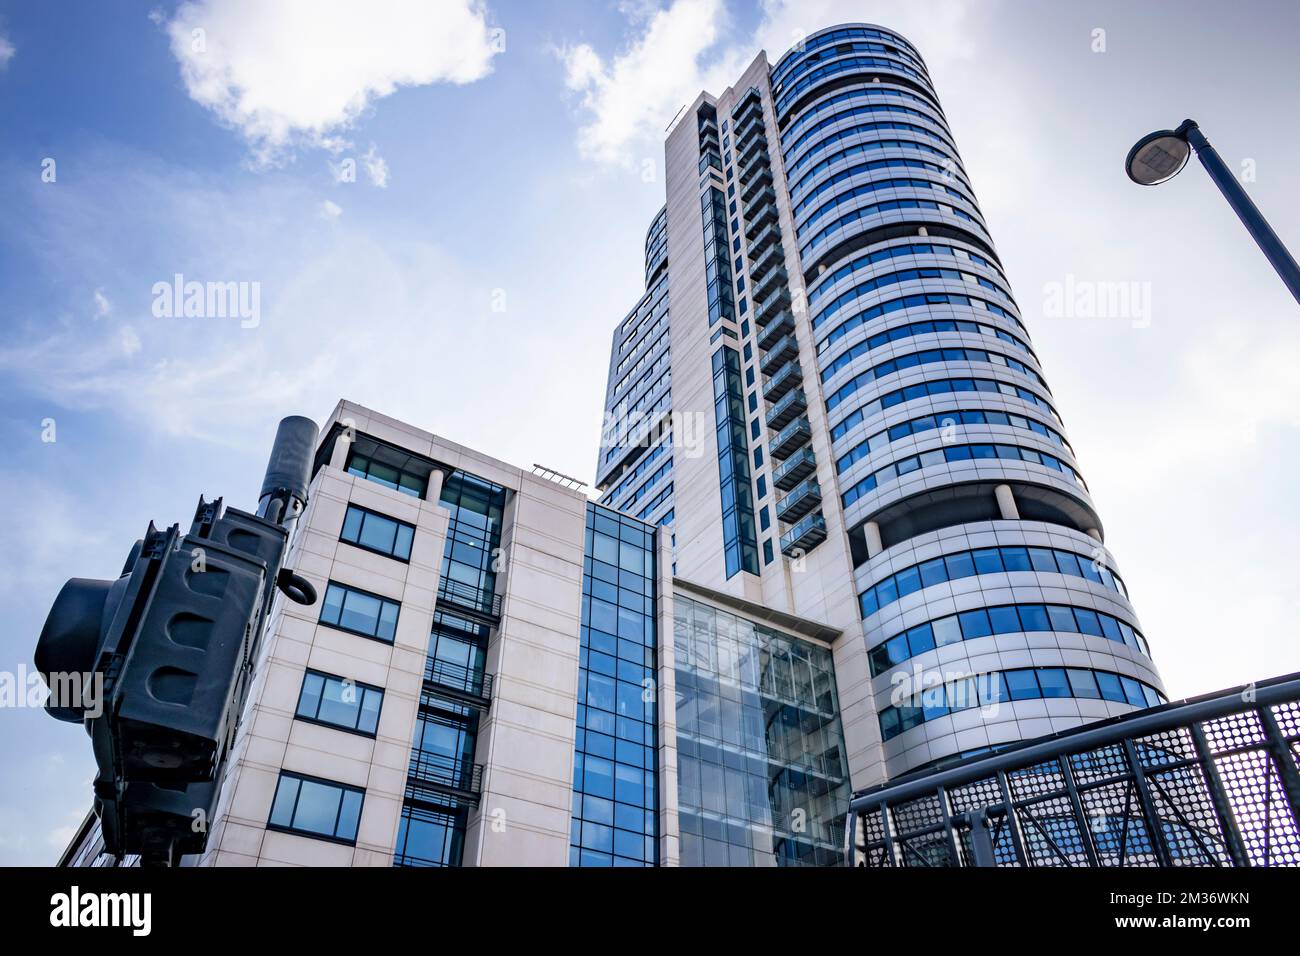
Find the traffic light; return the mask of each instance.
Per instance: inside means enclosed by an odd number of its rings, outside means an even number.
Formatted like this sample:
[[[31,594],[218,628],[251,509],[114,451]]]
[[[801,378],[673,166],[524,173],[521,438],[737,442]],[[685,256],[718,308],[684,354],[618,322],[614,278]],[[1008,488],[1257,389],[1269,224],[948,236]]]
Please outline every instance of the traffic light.
[[[313,604],[317,594],[306,580],[281,567],[295,522],[305,504],[317,429],[309,419],[291,416],[280,423],[256,514],[224,507],[221,499],[200,501],[188,535],[176,525],[161,531],[151,523],[144,537],[133,546],[117,581],[70,579],[56,597],[36,647],[35,663],[50,690],[47,710],[57,718],[86,725],[98,768],[93,791],[106,851],[116,855],[139,854],[148,863],[174,863],[180,855],[202,852],[220,791],[221,776],[234,740],[276,587],[297,603]]]

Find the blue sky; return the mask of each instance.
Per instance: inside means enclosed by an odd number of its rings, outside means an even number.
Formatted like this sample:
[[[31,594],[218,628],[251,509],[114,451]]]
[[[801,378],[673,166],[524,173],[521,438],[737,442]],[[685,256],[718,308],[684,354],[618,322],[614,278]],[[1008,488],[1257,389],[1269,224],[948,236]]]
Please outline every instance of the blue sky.
[[[664,199],[659,169],[664,126],[702,87],[718,92],[763,47],[775,60],[799,35],[845,19],[870,19],[905,32],[925,54],[1171,697],[1296,670],[1297,428],[1300,422],[1300,335],[1292,302],[1198,168],[1157,189],[1142,190],[1123,179],[1122,157],[1139,134],[1195,116],[1284,237],[1300,248],[1294,107],[1297,10],[1285,0],[1217,4],[1039,3],[992,0],[555,2],[202,3],[0,3],[0,440],[0,528],[0,672],[26,668],[48,605],[67,576],[112,576],[148,521],[187,521],[200,492],[251,506],[277,419],[294,412],[321,418],[344,396],[524,466],[536,462],[588,479],[595,463],[610,332],[641,292],[643,232]],[[84,733],[32,709],[0,707],[0,863],[50,863],[87,806],[92,765]],[[178,273],[192,280],[259,283],[260,320],[155,317],[153,285]],[[1051,291],[1076,283],[1134,282],[1150,294],[1150,322],[1055,313]],[[351,159],[356,181],[339,181]]]

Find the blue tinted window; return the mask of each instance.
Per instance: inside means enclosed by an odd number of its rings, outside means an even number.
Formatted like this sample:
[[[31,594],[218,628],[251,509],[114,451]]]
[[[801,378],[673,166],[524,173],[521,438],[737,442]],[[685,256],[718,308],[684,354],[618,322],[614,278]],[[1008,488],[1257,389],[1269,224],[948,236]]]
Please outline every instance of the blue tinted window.
[[[1067,680],[1065,670],[1061,668],[1040,668],[1037,672],[1038,680],[1043,696],[1049,698],[1065,698],[1071,696],[1070,686]]]
[[[1096,672],[1096,677],[1101,694],[1104,699],[1115,702],[1126,702],[1126,698],[1118,676],[1113,674],[1102,672]]]
[[[996,634],[1014,633],[1022,630],[1016,608],[1012,606],[1002,606],[988,609],[992,632]]]
[[[347,509],[340,539],[357,546],[405,561],[409,560],[415,526],[351,505]]]
[[[394,639],[399,607],[397,602],[330,581],[322,605],[321,623],[391,643]]]
[[[571,822],[570,864],[577,866],[648,866],[656,863],[655,832],[656,787],[655,752],[656,705],[653,690],[657,645],[654,620],[655,538],[652,527],[592,503],[587,510],[589,570],[584,574],[584,591],[592,595],[583,605],[579,678],[580,702],[576,724],[574,798]],[[608,583],[601,579],[601,566],[613,563],[616,552],[616,568]]]
[[[1035,674],[1032,669],[1023,669],[1019,670],[1011,670],[1004,672],[1009,693],[1011,700],[1018,700],[1038,698],[1041,694]]]
[[[383,695],[382,689],[313,671],[306,671],[296,712],[298,717],[332,725],[347,730],[373,735],[376,731]]]
[[[968,640],[992,634],[987,612],[983,609],[972,610],[958,615],[964,639]]]
[[[365,790],[282,771],[278,783],[268,824],[268,828],[281,829],[351,844],[355,841]]]

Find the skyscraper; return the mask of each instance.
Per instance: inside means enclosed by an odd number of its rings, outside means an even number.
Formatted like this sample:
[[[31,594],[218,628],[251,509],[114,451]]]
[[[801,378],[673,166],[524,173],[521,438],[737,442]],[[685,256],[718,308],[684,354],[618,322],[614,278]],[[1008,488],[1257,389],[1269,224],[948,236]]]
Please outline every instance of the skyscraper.
[[[644,299],[615,332],[604,441],[597,479],[607,502],[671,526],[675,576],[742,606],[804,623],[830,644],[853,786],[1161,702],[1162,686],[1125,586],[1103,541],[1102,525],[921,55],[905,38],[876,26],[846,23],[812,34],[773,64],[761,53],[730,88],[682,107],[665,143],[666,204],[649,232],[666,236],[666,263],[655,257],[654,297],[665,305],[649,313]]]
[[[684,106],[665,143],[665,202],[645,235],[645,291],[615,329],[597,474],[599,504],[568,482],[528,472],[364,407],[341,401],[325,424],[290,564],[321,593],[319,606],[276,605],[203,864],[470,865],[826,865],[843,861],[849,794],[894,776],[1163,702],[1163,689],[1059,416],[919,53],[889,30],[852,24],[817,32],[773,65],[760,53],[731,88]],[[72,864],[104,862],[92,817],[64,856]]]

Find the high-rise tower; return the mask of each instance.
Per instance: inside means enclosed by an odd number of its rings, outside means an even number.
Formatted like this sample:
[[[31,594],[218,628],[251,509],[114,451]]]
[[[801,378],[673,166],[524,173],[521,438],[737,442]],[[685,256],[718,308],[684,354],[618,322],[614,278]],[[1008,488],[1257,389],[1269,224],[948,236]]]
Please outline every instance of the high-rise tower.
[[[853,786],[1157,703],[1164,695],[1132,605],[1102,536],[1102,526],[921,55],[906,39],[880,27],[848,23],[814,33],[772,65],[761,53],[732,87],[715,96],[704,92],[678,115],[665,146],[666,202],[651,231],[668,239],[662,282],[672,306],[665,328],[637,343],[616,333],[609,395],[616,421],[633,406],[617,397],[655,394],[642,443],[603,448],[598,481],[612,505],[637,500],[639,482],[668,481],[673,504],[649,518],[672,524],[676,576],[739,606],[823,627],[832,649]],[[680,438],[693,427],[707,438],[692,449]]]

